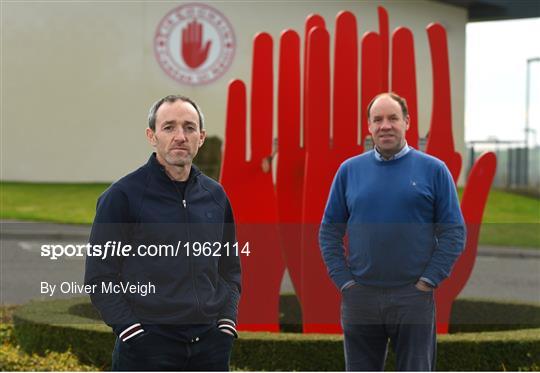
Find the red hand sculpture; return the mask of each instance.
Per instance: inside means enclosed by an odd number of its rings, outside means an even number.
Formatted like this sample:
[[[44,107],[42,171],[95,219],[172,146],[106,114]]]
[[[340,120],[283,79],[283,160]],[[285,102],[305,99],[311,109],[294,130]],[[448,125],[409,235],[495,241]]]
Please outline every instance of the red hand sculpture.
[[[331,115],[330,87],[329,38],[328,31],[320,27],[311,30],[309,34],[306,68],[305,115],[306,147],[305,174],[303,198],[302,285],[302,296],[304,332],[339,332],[339,292],[331,282],[321,257],[318,242],[318,229],[324,210],[331,182],[340,163],[349,157],[361,153],[361,148],[357,145],[358,139],[357,35],[355,17],[349,12],[342,12],[337,16],[336,29],[333,111]],[[330,122],[333,124],[332,138]]]
[[[467,238],[465,250],[456,263],[450,277],[442,283],[435,293],[437,305],[437,333],[448,333],[451,308],[453,302],[465,285],[472,272],[476,258],[479,233],[483,213],[489,192],[496,170],[496,158],[494,153],[486,153],[475,162],[467,180],[461,203],[462,212],[467,226]],[[435,156],[444,161],[452,174],[456,182],[461,170],[461,155],[454,151],[452,129],[451,106],[451,96],[446,33],[443,27],[439,24],[430,24],[427,29],[432,57],[433,75],[433,103],[431,127],[427,145],[426,152]]]
[[[302,215],[305,149],[301,140],[302,136],[301,114],[303,109],[305,119],[305,107],[301,102],[301,94],[300,90],[301,82],[300,39],[297,33],[291,30],[287,30],[282,33],[280,44],[278,91],[278,134],[279,132],[276,187],[282,247],[288,270],[297,296],[301,300],[302,282],[302,246]],[[309,31],[316,27],[324,27],[324,20],[318,15],[311,15],[306,19],[305,34],[305,46],[304,61],[307,61],[307,45]],[[303,85],[305,91],[306,80],[304,78]]]
[[[264,172],[262,165],[272,151],[273,95],[272,44],[271,36],[262,32],[255,37],[254,45],[251,95],[251,156],[249,161],[246,156],[246,90],[243,81],[237,80],[230,83],[227,107],[227,117],[223,160],[221,174],[221,181],[231,201],[236,221],[239,241],[250,243],[251,253],[249,257],[242,255],[242,294],[239,310],[239,329],[244,330],[260,330],[279,331],[279,291],[285,267],[281,254],[278,226],[277,205],[271,172]]]
[[[285,261],[297,296],[301,299],[301,238],[302,202],[305,152],[301,144],[301,114],[300,91],[300,39],[297,33],[291,30],[287,30],[281,34],[280,45],[278,89],[278,132],[279,136],[276,181],[276,191],[278,207],[281,244]]]
[[[362,113],[360,131],[358,127],[358,100],[363,109],[375,95],[388,90],[388,17],[384,8],[379,8],[379,33],[368,32],[362,39],[362,98],[358,99],[357,76],[358,72],[356,22],[354,15],[348,12],[341,12],[336,19],[333,89],[332,105],[330,97],[330,59],[329,36],[321,16],[311,15],[306,22],[306,48],[304,58],[304,102],[301,101],[300,41],[298,35],[290,29],[281,35],[279,66],[278,116],[279,131],[276,196],[273,189],[271,174],[261,168],[261,163],[269,167],[268,157],[272,152],[272,40],[267,34],[259,34],[255,40],[251,101],[252,155],[250,162],[245,157],[246,96],[244,84],[239,80],[230,84],[222,181],[231,198],[239,226],[239,238],[251,241],[255,257],[243,258],[244,288],[240,312],[240,321],[246,330],[277,330],[277,312],[279,285],[283,270],[276,225],[279,215],[281,244],[292,280],[302,305],[305,332],[339,332],[339,293],[329,279],[318,248],[318,230],[331,182],[340,162],[362,152],[364,137],[368,134],[366,113]],[[447,333],[452,302],[464,286],[474,266],[481,219],[495,170],[495,157],[492,153],[483,156],[476,162],[469,176],[461,204],[468,231],[466,249],[455,265],[453,273],[436,291],[438,332]],[[456,182],[461,168],[461,157],[454,149],[452,127],[448,57],[445,30],[437,24],[427,27],[432,57],[433,75],[433,95],[432,118],[426,152],[439,158],[446,163]],[[399,28],[392,34],[392,90],[407,99],[411,118],[407,139],[409,146],[418,147],[418,118],[413,36],[409,29]],[[302,113],[305,140],[302,148],[300,117]],[[246,227],[245,223],[266,223],[263,225]]]
[[[496,159],[494,153],[486,153],[475,162],[468,178],[461,204],[462,211],[467,227],[467,238],[465,250],[456,263],[449,278],[442,282],[435,293],[437,314],[437,333],[448,333],[452,303],[466,283],[472,271],[476,259],[479,231],[483,213],[496,168]],[[446,32],[440,24],[431,24],[427,28],[433,67],[433,95],[432,116],[426,152],[444,161],[456,182],[461,170],[461,155],[454,150],[452,127],[450,81]],[[392,90],[407,99],[411,118],[410,127],[407,133],[407,140],[410,146],[417,146],[418,133],[416,85],[413,38],[410,30],[400,27],[393,34]]]
[[[207,41],[204,47],[202,46],[203,42],[203,25],[195,19],[192,22],[188,23],[187,27],[182,30],[181,54],[187,66],[193,69],[197,68],[206,61],[211,44],[211,40]]]

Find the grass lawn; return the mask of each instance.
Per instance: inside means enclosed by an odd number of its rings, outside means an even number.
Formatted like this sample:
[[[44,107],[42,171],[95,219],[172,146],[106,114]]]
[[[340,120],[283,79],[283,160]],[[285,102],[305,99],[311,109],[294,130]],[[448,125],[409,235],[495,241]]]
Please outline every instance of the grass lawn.
[[[76,184],[26,183],[0,182],[0,218],[39,221],[79,224],[90,224],[93,219],[97,197],[107,188],[109,184]],[[481,245],[506,246],[514,246],[540,248],[540,199],[518,195],[498,190],[492,190],[488,199],[480,239]]]
[[[540,199],[532,197],[515,194],[499,190],[491,190],[484,213],[483,222],[480,235],[480,245],[486,245],[516,247],[524,247],[540,249]],[[463,190],[460,190],[460,197]]]
[[[0,187],[0,219],[11,219],[79,224],[91,224],[93,220],[97,198],[110,184],[67,184],[45,183],[23,183],[1,182]]]

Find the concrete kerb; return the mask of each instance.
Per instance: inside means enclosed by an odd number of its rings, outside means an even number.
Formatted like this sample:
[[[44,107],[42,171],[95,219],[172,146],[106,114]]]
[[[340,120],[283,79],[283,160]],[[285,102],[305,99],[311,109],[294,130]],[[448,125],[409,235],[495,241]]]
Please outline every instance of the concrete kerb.
[[[0,236],[4,239],[27,240],[76,240],[88,240],[90,233],[91,225],[77,225],[37,222],[29,222],[10,220],[0,220]]]

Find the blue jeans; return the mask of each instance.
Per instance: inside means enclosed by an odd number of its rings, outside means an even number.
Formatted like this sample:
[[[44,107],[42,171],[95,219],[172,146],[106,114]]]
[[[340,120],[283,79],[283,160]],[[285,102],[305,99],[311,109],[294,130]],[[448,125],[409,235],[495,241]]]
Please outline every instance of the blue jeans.
[[[435,310],[433,291],[420,291],[412,284],[395,288],[382,288],[366,286],[357,284],[343,291],[341,308],[342,324],[344,335],[346,371],[383,371],[389,340],[396,354],[396,370],[403,371],[435,371],[436,349]]]
[[[172,339],[150,332],[140,338],[128,343],[124,343],[117,338],[112,357],[112,371],[228,371],[230,358],[234,337],[223,332],[222,333],[216,326],[192,342],[184,342]]]

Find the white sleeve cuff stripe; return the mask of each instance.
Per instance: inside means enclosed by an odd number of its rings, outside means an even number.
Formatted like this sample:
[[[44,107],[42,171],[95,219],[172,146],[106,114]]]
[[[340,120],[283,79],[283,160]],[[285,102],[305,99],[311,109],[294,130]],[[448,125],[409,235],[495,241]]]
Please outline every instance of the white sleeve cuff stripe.
[[[221,329],[220,331],[226,334],[230,335],[234,337],[236,337],[236,335],[232,332],[226,329]]]
[[[219,319],[217,322],[218,324],[222,322],[227,322],[232,324],[232,325],[236,326],[236,324],[233,320],[224,318],[223,319]]]
[[[227,324],[223,324],[218,326],[219,329],[225,329],[233,331],[235,333],[236,333],[236,329],[232,326]]]
[[[124,339],[121,341],[125,342],[135,336],[139,334],[145,332],[143,331],[145,330],[141,329],[134,332],[134,333],[128,336]]]
[[[354,284],[355,284],[355,280],[350,280],[346,282],[340,289],[342,291],[349,287],[350,286]]]
[[[127,328],[119,334],[119,338],[122,339],[125,334],[129,332],[133,329],[139,327],[141,327],[141,325],[140,323],[136,323]]]

